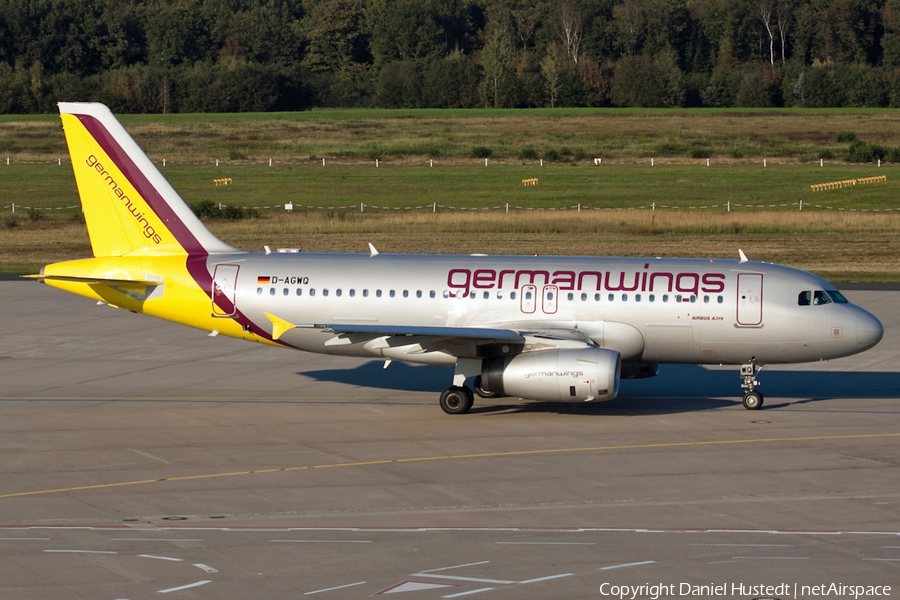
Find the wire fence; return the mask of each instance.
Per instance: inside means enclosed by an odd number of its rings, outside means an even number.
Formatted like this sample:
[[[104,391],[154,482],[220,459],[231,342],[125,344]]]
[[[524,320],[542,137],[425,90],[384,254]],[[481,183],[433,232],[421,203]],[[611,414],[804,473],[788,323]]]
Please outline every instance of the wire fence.
[[[657,203],[623,207],[608,207],[579,204],[572,206],[544,207],[533,207],[509,204],[479,207],[454,206],[435,203],[415,206],[382,206],[359,203],[337,206],[310,205],[294,203],[235,207],[244,210],[323,210],[386,211],[464,211],[468,212],[489,211],[508,213],[512,211],[557,212],[569,211],[582,212],[602,211],[679,210],[723,210],[727,212],[743,209],[780,209],[795,208],[799,211],[815,209],[851,213],[885,213],[900,212],[900,208],[851,208],[831,206],[801,201],[790,203],[744,203],[730,202],[708,205],[677,205]],[[206,161],[184,162],[168,161],[164,159],[152,161],[160,167],[213,165],[217,166],[278,165],[298,166],[307,165],[339,165],[354,166],[374,164],[376,168],[386,164],[381,159],[361,161],[341,161],[326,159],[311,158],[307,160],[286,161],[264,160],[260,161],[219,159]],[[697,160],[657,159],[611,159],[593,158],[593,165],[628,165],[647,164],[653,166],[693,164],[711,166],[710,159]],[[771,165],[848,165],[843,162],[819,160],[803,162],[765,159],[758,160],[750,159],[743,164],[758,164],[765,168]],[[28,206],[13,203],[0,207],[0,210],[19,211],[56,211],[80,209],[80,205],[57,207]],[[486,167],[492,165],[543,166],[543,160],[507,162],[486,158],[482,161]],[[18,164],[46,164],[60,166],[71,163],[69,159],[34,161],[19,161],[6,158],[7,166]],[[857,184],[855,179],[810,186],[813,191],[842,187],[849,182]],[[857,180],[865,183],[886,182],[887,176],[878,176]],[[433,167],[436,162],[432,159],[423,162],[401,163],[405,166],[414,165]],[[878,160],[875,166],[894,164]],[[464,164],[482,164],[481,158],[475,163],[468,161]],[[218,203],[218,207],[221,211],[227,204]],[[458,166],[459,161],[448,164]],[[723,164],[735,164],[731,161]]]

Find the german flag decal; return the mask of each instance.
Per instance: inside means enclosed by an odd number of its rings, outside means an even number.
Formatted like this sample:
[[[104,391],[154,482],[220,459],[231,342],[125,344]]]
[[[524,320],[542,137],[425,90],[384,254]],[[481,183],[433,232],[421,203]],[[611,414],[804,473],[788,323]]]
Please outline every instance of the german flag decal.
[[[258,277],[257,282],[259,284],[269,284],[270,282],[271,277]]]

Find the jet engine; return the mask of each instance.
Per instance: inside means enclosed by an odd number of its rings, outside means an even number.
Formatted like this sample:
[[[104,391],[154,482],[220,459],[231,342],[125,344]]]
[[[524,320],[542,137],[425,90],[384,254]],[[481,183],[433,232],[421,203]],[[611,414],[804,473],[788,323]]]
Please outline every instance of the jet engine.
[[[483,360],[480,387],[487,392],[529,399],[558,402],[569,402],[613,399],[617,396],[621,369],[621,360],[618,351],[602,348],[542,350]]]

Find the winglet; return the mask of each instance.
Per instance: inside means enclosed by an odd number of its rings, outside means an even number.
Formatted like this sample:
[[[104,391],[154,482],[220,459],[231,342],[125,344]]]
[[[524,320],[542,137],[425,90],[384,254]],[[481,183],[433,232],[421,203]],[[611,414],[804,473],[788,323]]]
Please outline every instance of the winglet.
[[[380,253],[377,251],[372,243],[368,244],[370,251],[370,257],[374,257]]]
[[[296,327],[295,325],[271,314],[265,311],[264,315],[273,323],[272,335],[272,339],[277,341],[284,333]]]
[[[739,250],[740,260],[740,264],[742,264],[748,262],[748,259],[744,253],[740,248]]]

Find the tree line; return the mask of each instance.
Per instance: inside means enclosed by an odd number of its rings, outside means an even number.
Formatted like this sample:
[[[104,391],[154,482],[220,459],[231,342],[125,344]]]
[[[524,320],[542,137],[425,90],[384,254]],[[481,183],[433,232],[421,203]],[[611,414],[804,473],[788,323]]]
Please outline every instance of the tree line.
[[[414,108],[606,106],[641,107],[863,107],[900,107],[900,0],[75,0],[8,0],[0,4],[0,113],[54,112],[57,100],[97,100],[120,112],[145,113],[303,110],[312,106]]]

